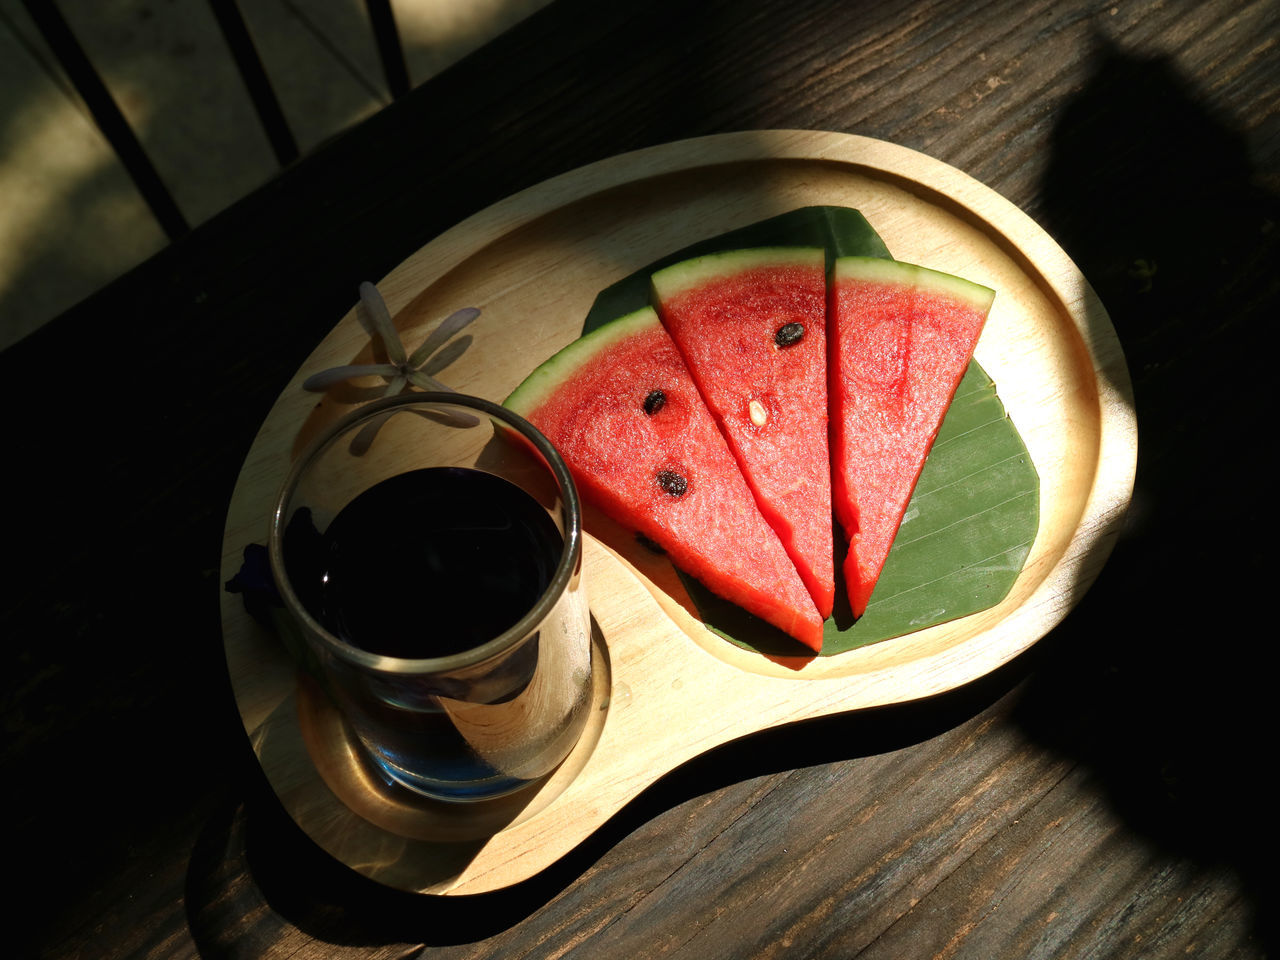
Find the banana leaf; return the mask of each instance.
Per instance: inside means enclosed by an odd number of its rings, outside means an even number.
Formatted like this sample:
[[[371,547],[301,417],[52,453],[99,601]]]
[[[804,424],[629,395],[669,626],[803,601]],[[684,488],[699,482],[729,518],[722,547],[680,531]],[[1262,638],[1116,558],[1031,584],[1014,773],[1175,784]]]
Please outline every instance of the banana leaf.
[[[992,383],[975,360],[962,379],[921,474],[888,557],[863,617],[853,621],[839,568],[847,547],[836,524],[837,584],[835,611],[825,624],[821,656],[831,656],[975,613],[999,603],[1009,592],[1022,569],[1039,527],[1039,476]],[[806,651],[795,640],[709,591],[692,577],[679,574],[705,625],[734,643],[773,656],[796,656]]]

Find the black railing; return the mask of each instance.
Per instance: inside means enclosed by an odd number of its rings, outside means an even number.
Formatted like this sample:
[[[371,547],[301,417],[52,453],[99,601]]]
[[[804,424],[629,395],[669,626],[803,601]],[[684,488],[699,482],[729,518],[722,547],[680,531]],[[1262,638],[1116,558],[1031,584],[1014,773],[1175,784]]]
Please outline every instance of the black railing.
[[[23,0],[25,8],[165,233],[171,240],[189,232],[189,225],[131,127],[53,0]],[[284,167],[300,156],[298,146],[235,0],[209,0],[210,6],[279,164]],[[365,0],[366,9],[391,97],[398,98],[409,90],[409,79],[400,39],[389,0]]]

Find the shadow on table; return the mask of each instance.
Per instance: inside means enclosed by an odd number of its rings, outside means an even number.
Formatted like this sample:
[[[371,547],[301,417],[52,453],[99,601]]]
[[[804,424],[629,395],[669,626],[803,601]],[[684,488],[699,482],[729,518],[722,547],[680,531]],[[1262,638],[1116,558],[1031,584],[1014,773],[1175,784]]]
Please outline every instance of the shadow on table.
[[[332,949],[421,944],[436,947],[473,943],[497,936],[526,920],[576,883],[598,889],[603,897],[610,881],[591,873],[631,834],[682,804],[741,783],[802,768],[897,751],[941,735],[988,709],[1027,675],[1025,656],[962,688],[926,701],[817,719],[760,733],[719,747],[674,770],[646,790],[564,857],[529,879],[495,892],[464,896],[426,896],[383,887],[332,858],[303,834],[277,800],[245,743],[242,769],[247,790],[236,790],[207,823],[190,859],[185,894],[188,926],[204,958],[243,956],[247,936],[274,943],[289,936],[314,938]]]
[[[1244,137],[1214,113],[1165,60],[1139,58],[1100,42],[1091,79],[1061,114],[1046,175],[1042,220],[1093,283],[1119,335],[1133,377],[1140,439],[1134,501],[1119,543],[1100,579],[1073,614],[1041,644],[1042,663],[1015,717],[1033,737],[1083,761],[1094,771],[1124,822],[1173,856],[1238,873],[1252,901],[1259,937],[1274,944],[1277,930],[1263,894],[1272,866],[1270,771],[1273,687],[1266,634],[1274,631],[1266,501],[1272,487],[1262,470],[1264,411],[1274,411],[1274,377],[1262,342],[1280,313],[1280,245],[1277,240],[1280,203],[1257,184]]]

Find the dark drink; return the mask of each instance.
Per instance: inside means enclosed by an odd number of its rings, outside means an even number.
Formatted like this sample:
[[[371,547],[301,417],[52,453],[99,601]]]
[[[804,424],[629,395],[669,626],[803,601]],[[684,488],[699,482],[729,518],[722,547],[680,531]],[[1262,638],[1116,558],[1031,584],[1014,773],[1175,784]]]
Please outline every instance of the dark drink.
[[[445,656],[470,649],[502,634],[533,608],[551,581],[563,550],[563,539],[552,517],[527,493],[501,477],[465,467],[437,467],[411,471],[377,483],[344,507],[295,568],[291,562],[291,580],[313,615],[333,634],[369,652],[410,659]]]
[[[535,606],[550,587],[564,550],[564,539],[553,517],[530,494],[501,477],[464,467],[428,467],[379,481],[340,510],[324,531],[317,531],[306,508],[295,511],[283,541],[286,570],[299,601],[330,634],[361,650],[407,660],[442,657],[472,649],[505,633]],[[504,793],[548,772],[576,742],[589,708],[591,659],[586,603],[575,582],[559,596],[556,606],[530,634],[478,668],[423,673],[393,665],[386,668],[356,667],[342,657],[331,657],[325,668],[334,681],[329,688],[368,753],[391,780],[433,796],[466,799]]]

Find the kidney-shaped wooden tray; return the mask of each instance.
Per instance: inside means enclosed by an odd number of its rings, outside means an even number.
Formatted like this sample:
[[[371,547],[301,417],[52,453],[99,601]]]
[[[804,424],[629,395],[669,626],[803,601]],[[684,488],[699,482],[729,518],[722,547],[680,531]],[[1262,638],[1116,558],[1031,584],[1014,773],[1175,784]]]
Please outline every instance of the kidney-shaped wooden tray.
[[[465,305],[481,308],[471,347],[439,376],[456,389],[501,401],[536,364],[576,337],[597,291],[657,258],[696,241],[803,205],[842,205],[860,209],[896,256],[991,286],[999,292],[977,351],[1029,450],[1041,479],[1040,530],[1022,573],[1004,602],[979,614],[861,649],[801,664],[772,661],[716,638],[689,612],[658,563],[650,571],[589,535],[585,552],[586,576],[597,633],[597,696],[593,723],[574,753],[548,781],[512,799],[478,806],[437,804],[390,792],[367,775],[333,712],[299,677],[274,637],[246,615],[239,596],[223,594],[222,612],[229,670],[243,721],[273,790],[302,829],[333,856],[369,877],[398,888],[441,894],[482,893],[528,878],[560,858],[664,773],[717,745],[782,723],[934,695],[980,677],[1026,649],[1060,621],[1100,571],[1131,493],[1137,452],[1129,376],[1110,320],[1078,269],[1042,229],[1001,196],[955,169],[911,150],[862,137],[810,131],[759,131],[700,138],[630,153],[552,179],[484,210],[425,246],[377,283],[410,350],[448,313]],[[370,355],[369,342],[352,308],[286,387],[257,436],[234,491],[225,530],[223,580],[237,572],[245,544],[265,541],[270,504],[292,456],[319,425],[350,407],[302,390],[305,376]]]

